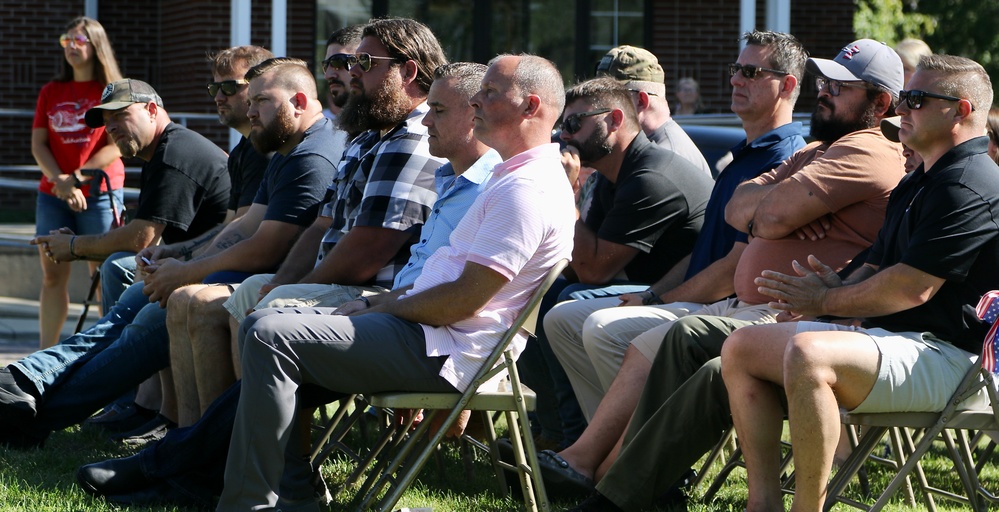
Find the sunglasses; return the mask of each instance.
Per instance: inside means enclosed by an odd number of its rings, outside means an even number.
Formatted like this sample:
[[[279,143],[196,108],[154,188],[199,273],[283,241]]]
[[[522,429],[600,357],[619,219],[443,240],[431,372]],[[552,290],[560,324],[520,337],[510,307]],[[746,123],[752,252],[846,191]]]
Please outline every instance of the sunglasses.
[[[866,82],[860,81],[843,81],[825,78],[826,77],[817,77],[815,82],[817,90],[820,91],[824,88],[826,88],[830,95],[834,97],[839,96],[842,87],[851,87],[855,88],[868,89],[870,88]]]
[[[581,119],[587,117],[607,113],[612,110],[605,108],[592,111],[572,114],[566,117],[563,123],[563,130],[570,135],[577,133],[582,128]]]
[[[322,61],[321,65],[324,73],[331,67],[335,70],[344,70],[349,69],[349,65],[350,59],[354,57],[353,55],[340,53],[342,54],[334,54]]]
[[[66,34],[62,34],[59,38],[59,43],[63,48],[67,48],[72,44],[76,47],[81,47],[91,41],[83,34],[72,35]]]
[[[353,67],[354,65],[358,65],[364,72],[368,72],[376,64],[375,60],[384,60],[398,62],[402,60],[392,57],[373,56],[367,53],[358,53],[356,54],[347,56],[346,60],[347,68]]]
[[[208,92],[211,97],[215,97],[218,93],[220,89],[225,96],[231,96],[237,93],[237,89],[239,85],[249,84],[249,81],[245,79],[241,79],[237,80],[227,80],[219,82],[209,82],[207,85]]]
[[[789,75],[789,72],[748,64],[744,65],[736,63],[729,64],[729,70],[730,76],[734,76],[738,73],[741,73],[744,78],[752,80],[755,79],[760,72],[767,72],[778,75],[783,76]]]
[[[899,93],[899,103],[904,101],[910,110],[916,110],[921,109],[924,98],[932,98],[950,101],[960,101],[963,99],[961,98],[933,93],[920,90],[901,90]],[[974,111],[974,105],[972,105],[972,111]]]

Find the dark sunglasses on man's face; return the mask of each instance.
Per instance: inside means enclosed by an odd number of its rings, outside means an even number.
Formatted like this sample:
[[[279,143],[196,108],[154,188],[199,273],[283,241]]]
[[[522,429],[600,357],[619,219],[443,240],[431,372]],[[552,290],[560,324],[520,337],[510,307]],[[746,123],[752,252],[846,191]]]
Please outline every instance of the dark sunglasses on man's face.
[[[238,85],[248,84],[248,80],[244,79],[238,80],[227,80],[219,82],[209,82],[207,85],[209,95],[214,98],[220,89],[225,96],[231,96],[237,93]]]
[[[921,109],[924,98],[932,98],[950,101],[961,101],[961,98],[933,93],[920,90],[901,90],[899,93],[899,103],[904,101],[910,110],[916,110]],[[972,111],[974,111],[974,105],[972,105]]]
[[[785,76],[789,74],[788,72],[749,64],[745,65],[735,63],[729,64],[729,72],[731,77],[740,72],[744,78],[752,80],[756,78],[760,72],[767,72],[782,76]]]
[[[341,54],[334,54],[322,61],[322,68],[325,74],[330,66],[335,70],[345,70],[349,68],[349,62],[354,56],[350,54],[339,53]]]
[[[570,135],[577,133],[582,127],[581,119],[587,117],[607,113],[612,110],[604,108],[592,111],[575,113],[567,116],[563,122],[563,130]]]

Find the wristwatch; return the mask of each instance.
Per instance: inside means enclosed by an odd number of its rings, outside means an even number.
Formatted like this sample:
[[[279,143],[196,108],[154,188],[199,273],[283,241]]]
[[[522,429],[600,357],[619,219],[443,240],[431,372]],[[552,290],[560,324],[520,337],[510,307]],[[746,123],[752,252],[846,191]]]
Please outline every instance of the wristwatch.
[[[650,288],[642,292],[641,291],[643,305],[659,305],[664,303],[657,294]]]

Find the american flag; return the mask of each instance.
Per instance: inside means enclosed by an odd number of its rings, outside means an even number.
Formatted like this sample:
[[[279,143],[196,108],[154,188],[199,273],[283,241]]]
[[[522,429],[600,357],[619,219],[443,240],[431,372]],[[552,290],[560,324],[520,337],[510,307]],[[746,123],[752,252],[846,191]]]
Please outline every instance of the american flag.
[[[987,293],[982,297],[976,309],[978,317],[992,325],[985,338],[982,353],[982,366],[990,371],[994,374],[999,374],[999,347],[996,343],[997,331],[999,327],[999,322],[995,322],[999,316],[999,291],[994,290]]]

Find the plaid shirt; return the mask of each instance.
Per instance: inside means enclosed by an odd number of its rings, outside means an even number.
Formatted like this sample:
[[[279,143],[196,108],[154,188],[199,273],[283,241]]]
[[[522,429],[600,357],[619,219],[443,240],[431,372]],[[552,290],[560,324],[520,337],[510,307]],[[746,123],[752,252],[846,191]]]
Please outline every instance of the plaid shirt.
[[[437,198],[434,170],[447,162],[430,155],[427,139],[427,129],[420,123],[429,108],[424,102],[413,110],[405,120],[382,137],[378,131],[364,132],[353,140],[346,150],[338,166],[337,175],[326,194],[330,200],[323,206],[322,215],[333,219],[332,225],[324,236],[317,259],[316,266],[340,239],[354,226],[379,227],[411,232],[415,238]],[[409,244],[405,244],[388,265],[379,270],[372,284],[388,288],[392,286],[395,274],[404,267],[409,257]]]

